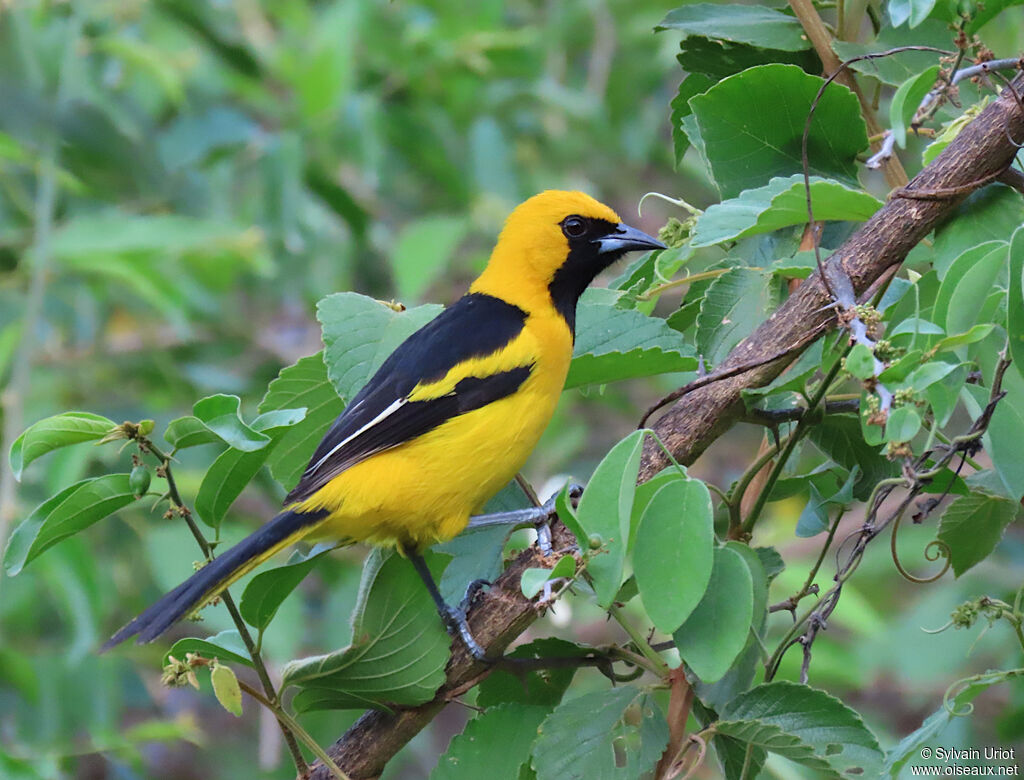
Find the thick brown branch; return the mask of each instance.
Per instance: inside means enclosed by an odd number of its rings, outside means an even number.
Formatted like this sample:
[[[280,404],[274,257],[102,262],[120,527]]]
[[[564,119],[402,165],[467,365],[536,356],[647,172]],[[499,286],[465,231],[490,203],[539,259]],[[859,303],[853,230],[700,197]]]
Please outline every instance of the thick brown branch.
[[[891,199],[868,223],[833,254],[828,263],[841,264],[859,296],[886,272],[901,262],[918,241],[948,217],[965,195],[960,188],[1006,169],[1018,149],[1008,140],[1024,138],[1024,113],[1008,92],[982,112],[940,155],[907,186],[908,191],[957,191],[957,196],[941,200]],[[807,335],[823,329],[827,320],[834,316],[817,273],[813,275],[757,331],[737,346],[718,370],[723,371],[753,364],[758,367],[702,387],[680,398],[654,425],[656,433],[680,462],[691,463],[742,415],[741,389],[766,385],[799,353],[789,349],[809,342]],[[446,703],[487,674],[487,669],[468,656],[459,642],[454,644],[446,682],[430,703],[392,713],[366,712],[328,751],[352,778],[377,777],[394,754],[433,719]],[[531,547],[515,560],[469,614],[474,635],[493,653],[503,649],[538,617],[534,607],[520,592],[519,579],[525,568],[554,565]],[[647,480],[668,463],[658,446],[648,441],[641,466],[641,480]],[[571,534],[557,522],[553,530],[555,549],[563,549],[574,541]],[[319,780],[328,780],[329,774],[318,764],[312,775]],[[1024,75],[1013,82],[1019,93],[1024,87]],[[781,353],[786,356],[761,366],[764,360]]]

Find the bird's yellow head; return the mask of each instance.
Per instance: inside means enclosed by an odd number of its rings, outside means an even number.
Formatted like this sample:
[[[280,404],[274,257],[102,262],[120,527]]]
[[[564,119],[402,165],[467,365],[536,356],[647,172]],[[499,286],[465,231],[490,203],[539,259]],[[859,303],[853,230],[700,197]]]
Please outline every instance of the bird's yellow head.
[[[472,292],[495,294],[532,312],[542,305],[552,303],[572,329],[577,300],[596,275],[629,251],[666,248],[658,240],[624,224],[612,209],[582,192],[549,190],[529,198],[510,214],[486,269],[471,287]]]

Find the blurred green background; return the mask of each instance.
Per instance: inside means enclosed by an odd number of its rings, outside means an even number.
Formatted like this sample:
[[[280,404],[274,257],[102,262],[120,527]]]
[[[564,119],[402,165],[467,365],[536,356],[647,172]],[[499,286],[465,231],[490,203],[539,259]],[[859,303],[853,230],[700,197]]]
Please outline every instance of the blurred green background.
[[[279,369],[320,348],[314,303],[328,292],[350,289],[408,304],[455,299],[483,263],[506,214],[519,201],[543,188],[584,188],[651,232],[673,211],[654,202],[640,219],[635,208],[642,193],[656,189],[703,206],[717,198],[695,164],[674,171],[667,109],[679,81],[675,37],[651,29],[674,4],[647,0],[482,0],[476,3],[276,0],[96,2],[0,4],[0,379],[5,447],[30,422],[66,409],[85,409],[118,420],[152,418],[161,423],[190,412],[193,400],[216,391],[241,395],[248,416]],[[182,576],[180,559],[200,556],[182,529],[143,509],[130,509],[51,550],[22,577],[0,579],[0,778],[244,778],[289,776],[275,727],[248,702],[242,720],[228,715],[207,692],[159,687],[162,645],[95,655],[101,640]],[[899,579],[882,551],[866,560],[816,651],[811,682],[838,694],[867,716],[887,747],[934,709],[953,670],[1013,664],[1013,642],[1002,624],[965,656],[980,630],[927,636],[962,599],[1014,587],[999,560],[1024,558],[1019,530],[991,559],[954,584],[916,588]],[[611,444],[634,426],[642,410],[676,383],[664,378],[568,394],[527,473],[540,486],[561,474],[585,478]],[[270,663],[344,644],[363,555],[357,548],[324,563],[285,606],[265,639]],[[75,479],[125,466],[114,452],[84,446],[50,454],[15,487],[6,469],[0,482],[0,538],[35,505]],[[1003,686],[978,704],[1011,714],[956,723],[967,742],[1009,744],[1024,739],[1024,691]],[[791,534],[801,503],[779,503],[762,544],[777,544],[790,566],[776,587],[781,598],[800,583],[818,547]],[[386,777],[425,777],[466,714],[452,706],[390,766]],[[757,450],[761,432],[742,428],[732,432],[694,468],[697,475],[728,486]],[[264,473],[236,504],[224,529],[229,541],[273,515],[283,491]],[[532,630],[597,641],[609,629],[600,612],[574,611],[571,600]],[[1003,57],[1024,49],[1024,16],[1016,26],[1004,17],[981,37]],[[178,473],[183,493],[192,496],[213,455],[198,449],[183,454]],[[356,714],[317,712],[302,721],[325,744],[340,734]],[[915,561],[931,535],[903,533],[904,560]],[[227,627],[226,617],[208,609],[205,628]]]

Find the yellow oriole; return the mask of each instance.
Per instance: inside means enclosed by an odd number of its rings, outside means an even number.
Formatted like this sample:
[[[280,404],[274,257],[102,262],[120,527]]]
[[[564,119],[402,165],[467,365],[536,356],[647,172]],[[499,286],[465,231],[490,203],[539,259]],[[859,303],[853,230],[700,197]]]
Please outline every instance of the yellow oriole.
[[[431,544],[454,537],[465,528],[471,515],[513,478],[528,457],[548,423],[563,387],[572,355],[577,301],[595,276],[628,251],[665,248],[659,241],[622,223],[614,211],[581,192],[546,191],[527,200],[510,214],[487,266],[467,294],[399,346],[329,428],[296,487],[287,495],[284,511],[156,602],[113,636],[104,649],[137,634],[139,643],[150,641],[274,553],[300,539],[331,538],[398,546],[421,574],[449,631],[459,633],[475,656],[483,660],[484,652],[470,636],[463,609],[446,606],[419,552]]]

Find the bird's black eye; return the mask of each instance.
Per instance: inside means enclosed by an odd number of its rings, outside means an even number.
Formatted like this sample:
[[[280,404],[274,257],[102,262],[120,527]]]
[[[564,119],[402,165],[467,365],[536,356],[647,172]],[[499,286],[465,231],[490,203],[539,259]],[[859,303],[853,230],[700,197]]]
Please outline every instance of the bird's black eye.
[[[579,216],[573,215],[564,219],[561,224],[563,233],[568,239],[577,239],[582,237],[586,234],[588,227],[586,220]]]

